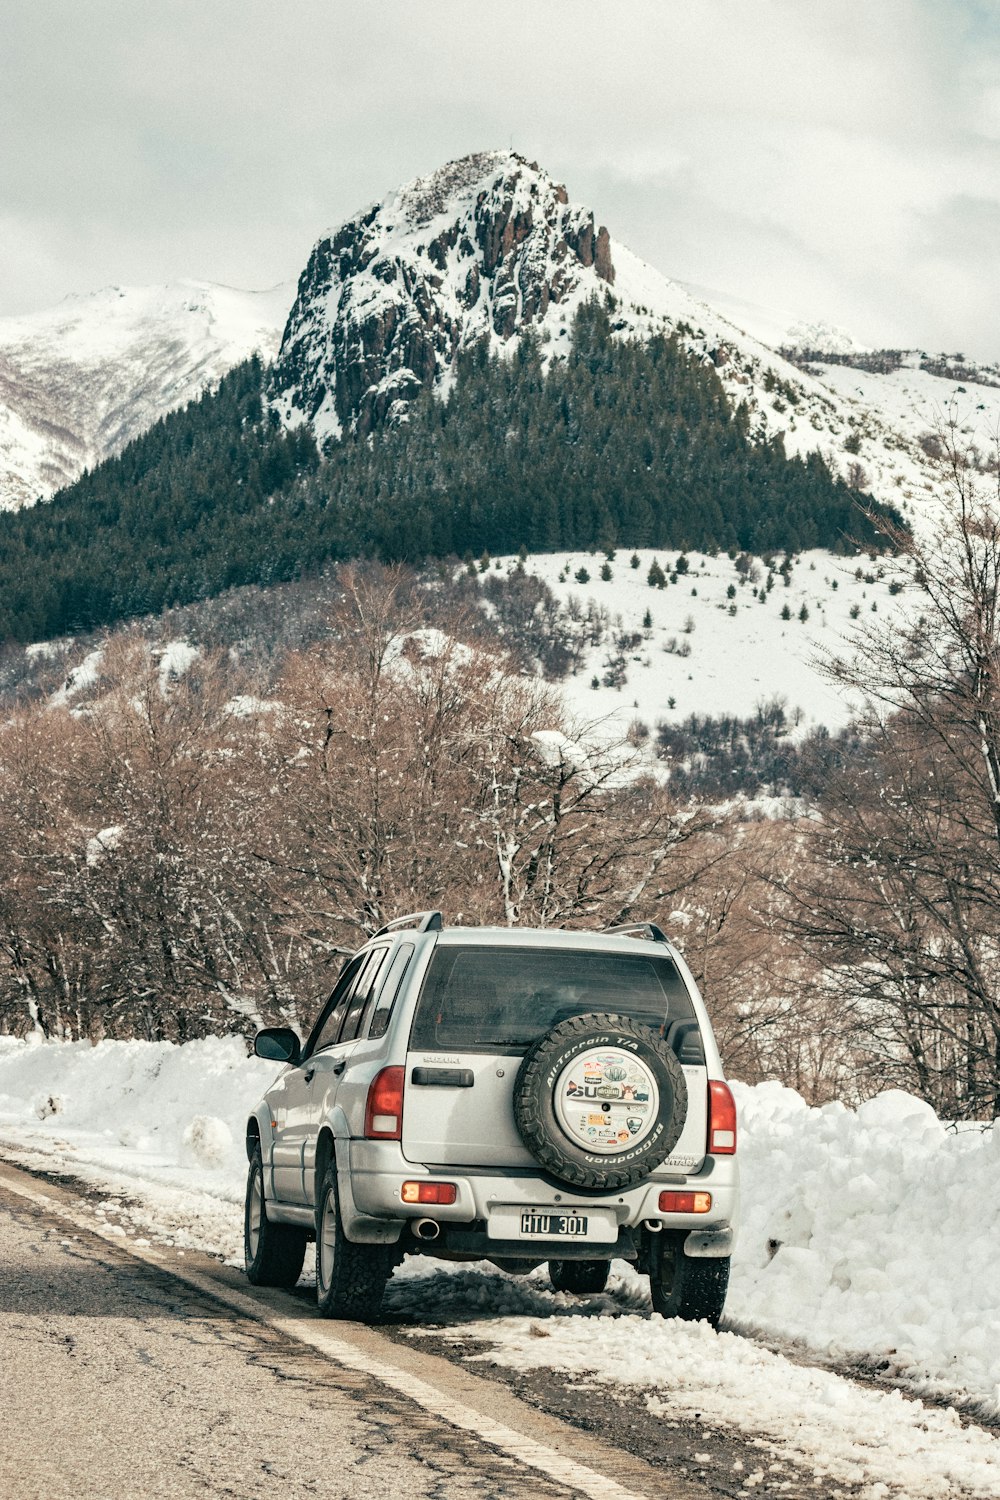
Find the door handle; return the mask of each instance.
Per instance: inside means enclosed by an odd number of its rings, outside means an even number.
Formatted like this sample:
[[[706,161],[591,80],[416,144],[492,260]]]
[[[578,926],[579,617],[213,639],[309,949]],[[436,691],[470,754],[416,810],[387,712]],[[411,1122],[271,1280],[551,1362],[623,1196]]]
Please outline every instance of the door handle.
[[[474,1072],[470,1069],[453,1068],[413,1067],[411,1074],[411,1082],[415,1085],[446,1087],[469,1088],[474,1087]]]
[[[344,1072],[346,1065],[346,1059],[333,1066],[330,1071],[335,1076],[339,1076]]]
[[[311,1081],[315,1073],[315,1066],[310,1066],[304,1073],[303,1077],[307,1083]]]

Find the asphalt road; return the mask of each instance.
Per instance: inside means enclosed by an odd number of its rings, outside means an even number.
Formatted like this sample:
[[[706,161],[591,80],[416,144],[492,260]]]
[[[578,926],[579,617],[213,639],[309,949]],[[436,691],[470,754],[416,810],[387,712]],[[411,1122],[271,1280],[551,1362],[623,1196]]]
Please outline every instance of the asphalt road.
[[[206,1258],[142,1251],[143,1258],[94,1231],[70,1194],[4,1166],[0,1173],[0,1493],[7,1500],[130,1500],[135,1497],[231,1497],[241,1500],[311,1497],[471,1500],[567,1500],[570,1496],[693,1497],[706,1491],[653,1470],[435,1356],[404,1349],[377,1331],[327,1323],[286,1293],[248,1295],[245,1281]]]

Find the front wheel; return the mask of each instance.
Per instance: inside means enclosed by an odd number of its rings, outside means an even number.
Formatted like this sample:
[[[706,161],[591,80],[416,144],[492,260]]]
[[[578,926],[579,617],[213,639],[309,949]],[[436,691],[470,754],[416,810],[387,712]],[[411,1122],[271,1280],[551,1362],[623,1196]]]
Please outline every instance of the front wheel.
[[[714,1328],[718,1327],[724,1307],[730,1271],[730,1258],[690,1257],[684,1254],[682,1243],[674,1242],[664,1233],[658,1236],[650,1260],[650,1285],[653,1310],[665,1317],[694,1321],[705,1320]]]
[[[578,1295],[595,1294],[604,1291],[607,1283],[611,1262],[604,1260],[549,1260],[548,1267],[550,1280],[554,1290]]]
[[[394,1246],[351,1243],[344,1234],[340,1215],[335,1162],[331,1162],[322,1183],[317,1208],[316,1251],[317,1305],[324,1317],[368,1323],[375,1321],[380,1309],[385,1287],[393,1266]]]
[[[244,1224],[245,1267],[248,1279],[254,1286],[293,1287],[299,1279],[304,1262],[308,1233],[296,1226],[272,1222],[266,1216],[261,1149],[258,1142],[250,1162],[247,1181]]]

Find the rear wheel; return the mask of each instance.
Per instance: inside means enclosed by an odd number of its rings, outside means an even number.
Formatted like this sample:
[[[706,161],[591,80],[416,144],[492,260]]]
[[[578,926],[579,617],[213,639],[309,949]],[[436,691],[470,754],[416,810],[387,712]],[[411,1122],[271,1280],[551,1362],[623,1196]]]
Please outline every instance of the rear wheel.
[[[325,1317],[369,1323],[377,1319],[385,1288],[394,1264],[394,1246],[351,1243],[344,1234],[340,1215],[335,1162],[330,1162],[321,1186],[317,1206],[316,1251],[317,1302],[320,1313]]]
[[[603,1260],[570,1260],[566,1261],[550,1260],[548,1266],[550,1281],[555,1291],[582,1295],[600,1293],[606,1288],[611,1263]]]
[[[730,1271],[730,1258],[690,1257],[684,1254],[682,1243],[663,1233],[656,1237],[650,1263],[650,1285],[653,1309],[664,1317],[695,1321],[704,1320],[717,1329],[723,1312]]]
[[[247,1277],[253,1286],[292,1287],[298,1280],[304,1263],[308,1232],[295,1226],[272,1222],[266,1216],[262,1158],[259,1142],[250,1161],[247,1181],[244,1228],[245,1262]]]

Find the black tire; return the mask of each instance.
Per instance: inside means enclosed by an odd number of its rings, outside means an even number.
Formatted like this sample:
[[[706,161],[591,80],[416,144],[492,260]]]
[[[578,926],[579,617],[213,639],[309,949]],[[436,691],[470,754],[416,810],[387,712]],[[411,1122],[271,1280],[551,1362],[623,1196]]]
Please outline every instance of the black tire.
[[[588,1014],[566,1020],[539,1039],[526,1053],[516,1078],[513,1093],[514,1117],[521,1139],[539,1164],[563,1182],[586,1189],[613,1190],[630,1187],[643,1180],[670,1155],[682,1132],[687,1112],[687,1090],[683,1071],[673,1051],[652,1030],[626,1017],[612,1014]],[[630,1123],[646,1127],[634,1146],[626,1141],[622,1150],[611,1152],[590,1151],[564,1129],[556,1113],[556,1088],[576,1059],[603,1047],[641,1064],[654,1080],[660,1101],[654,1117]],[[610,1109],[612,1105],[595,1102],[593,1108]],[[576,1085],[571,1081],[567,1087],[570,1092]]]
[[[299,1279],[303,1266],[308,1238],[308,1232],[295,1226],[271,1222],[266,1216],[262,1157],[259,1142],[250,1161],[247,1182],[244,1221],[244,1241],[246,1273],[251,1285],[292,1288]]]
[[[610,1262],[599,1260],[570,1260],[566,1261],[550,1260],[548,1266],[550,1281],[555,1291],[582,1295],[600,1293],[605,1289],[610,1271]]]
[[[682,1241],[664,1232],[658,1235],[650,1259],[650,1285],[653,1311],[667,1318],[678,1318],[688,1321],[705,1321],[717,1329],[724,1309],[730,1271],[730,1258],[690,1257],[684,1254]]]
[[[396,1247],[391,1245],[357,1244],[346,1239],[341,1222],[335,1162],[331,1160],[321,1185],[316,1210],[316,1265],[317,1303],[320,1313],[325,1317],[367,1323],[377,1320],[386,1284],[394,1265]]]

